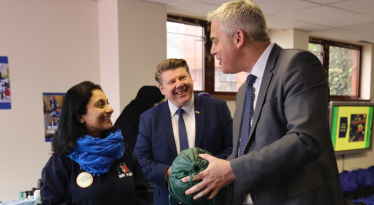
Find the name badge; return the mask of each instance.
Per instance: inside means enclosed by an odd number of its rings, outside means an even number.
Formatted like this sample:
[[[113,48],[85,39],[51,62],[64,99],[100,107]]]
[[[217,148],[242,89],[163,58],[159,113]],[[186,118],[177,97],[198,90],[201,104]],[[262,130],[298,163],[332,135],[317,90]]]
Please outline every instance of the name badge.
[[[86,188],[90,186],[93,182],[93,177],[90,173],[86,172],[81,172],[83,173],[80,173],[77,177],[76,181],[78,186],[82,188]]]

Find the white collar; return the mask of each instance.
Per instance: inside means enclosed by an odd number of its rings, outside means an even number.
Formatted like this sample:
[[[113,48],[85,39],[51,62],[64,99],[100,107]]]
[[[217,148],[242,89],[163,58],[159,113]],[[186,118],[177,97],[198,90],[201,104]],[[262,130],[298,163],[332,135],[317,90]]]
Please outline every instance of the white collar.
[[[271,51],[274,45],[274,43],[270,43],[266,49],[257,61],[254,66],[251,72],[251,74],[255,75],[257,78],[258,79],[262,79],[266,65],[267,62]]]
[[[181,107],[186,113],[186,114],[191,115],[194,107],[194,95],[192,92],[192,96],[191,98],[187,103],[185,106]],[[168,100],[169,109],[172,117],[173,116],[178,112],[176,111],[180,108],[178,107],[173,104],[172,104],[170,100]]]

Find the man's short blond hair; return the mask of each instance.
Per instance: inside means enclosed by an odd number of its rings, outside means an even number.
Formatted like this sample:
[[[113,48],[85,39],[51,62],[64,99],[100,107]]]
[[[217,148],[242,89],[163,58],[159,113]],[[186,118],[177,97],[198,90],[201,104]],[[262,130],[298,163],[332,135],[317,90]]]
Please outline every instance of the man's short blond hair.
[[[189,69],[187,62],[183,59],[167,59],[158,64],[155,74],[155,79],[161,86],[162,84],[162,76],[161,78],[162,73],[168,70],[173,70],[178,68],[181,67],[185,68],[186,71],[190,76]]]

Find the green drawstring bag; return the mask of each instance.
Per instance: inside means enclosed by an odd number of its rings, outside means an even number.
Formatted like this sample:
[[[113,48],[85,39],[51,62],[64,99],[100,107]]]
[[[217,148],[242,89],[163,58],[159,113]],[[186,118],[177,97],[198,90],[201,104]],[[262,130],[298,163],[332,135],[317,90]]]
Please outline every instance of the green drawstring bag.
[[[201,172],[207,168],[209,164],[207,161],[199,157],[199,154],[208,154],[214,156],[207,151],[200,148],[190,148],[180,152],[180,153],[173,162],[171,172],[169,177],[169,181],[168,188],[170,193],[169,198],[169,205],[170,203],[170,197],[174,197],[175,200],[184,204],[191,205],[200,205],[215,204],[215,199],[211,200],[207,199],[210,195],[208,194],[202,197],[197,200],[194,200],[193,197],[196,193],[191,195],[185,195],[185,191],[191,187],[195,185],[201,181],[192,181],[193,177]],[[190,176],[190,181],[187,183],[182,182],[181,179],[187,176]],[[220,195],[222,196],[226,190],[226,188],[222,188],[216,198]]]

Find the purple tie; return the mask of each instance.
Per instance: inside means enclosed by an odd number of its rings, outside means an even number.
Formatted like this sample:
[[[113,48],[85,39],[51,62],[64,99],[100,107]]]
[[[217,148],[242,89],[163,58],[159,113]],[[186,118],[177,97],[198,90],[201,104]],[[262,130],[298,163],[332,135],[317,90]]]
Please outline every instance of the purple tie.
[[[242,156],[249,141],[249,136],[251,125],[251,116],[253,112],[253,84],[255,81],[257,77],[251,74],[247,76],[247,84],[246,95],[245,104],[242,123],[241,129],[240,147],[239,145],[238,157]],[[242,205],[244,199],[244,195],[241,190],[237,182],[234,182],[233,199],[233,205]]]

